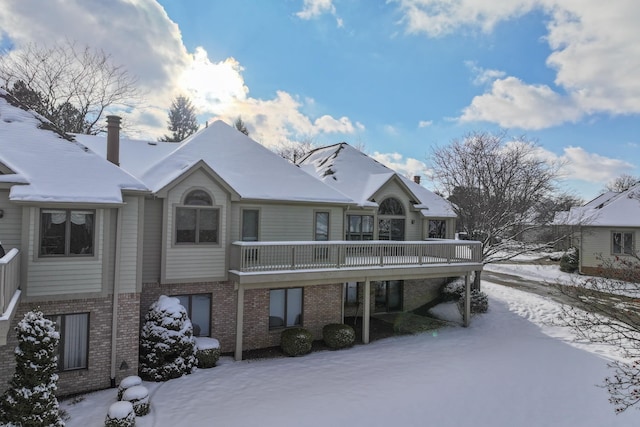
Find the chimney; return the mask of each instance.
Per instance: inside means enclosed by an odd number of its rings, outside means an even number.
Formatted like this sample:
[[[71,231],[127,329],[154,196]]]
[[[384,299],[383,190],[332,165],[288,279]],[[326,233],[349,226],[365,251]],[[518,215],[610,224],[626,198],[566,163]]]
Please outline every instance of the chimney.
[[[113,115],[109,115],[107,118],[107,160],[119,166],[119,134],[121,118],[118,116]]]
[[[416,184],[420,184],[421,180],[421,177],[419,176],[415,176],[414,175],[413,180]]]

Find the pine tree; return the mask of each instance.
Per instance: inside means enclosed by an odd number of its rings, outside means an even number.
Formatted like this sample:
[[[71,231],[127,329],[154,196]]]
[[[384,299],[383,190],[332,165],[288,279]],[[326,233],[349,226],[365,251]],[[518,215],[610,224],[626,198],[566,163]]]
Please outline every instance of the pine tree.
[[[170,135],[165,135],[158,140],[168,142],[180,142],[198,130],[197,118],[195,112],[195,108],[188,97],[180,95],[173,101],[168,114],[169,117],[167,129],[173,133]]]
[[[192,325],[186,310],[180,303],[178,299],[162,295],[157,301],[153,303],[145,317],[145,323],[141,331],[140,346],[140,363],[139,374],[144,379],[154,381],[164,381],[182,376],[190,373],[197,364],[195,342]]]
[[[234,126],[237,130],[246,135],[249,136],[249,132],[247,128],[245,123],[240,116],[239,116],[234,123]]]
[[[18,341],[18,346],[15,351],[16,365],[15,373],[10,381],[8,390],[4,393],[0,406],[0,423],[18,426],[64,426],[64,422],[60,418],[58,402],[55,393],[57,386],[57,347],[60,335],[55,330],[53,322],[45,318],[42,312],[36,311],[27,312],[16,328]]]

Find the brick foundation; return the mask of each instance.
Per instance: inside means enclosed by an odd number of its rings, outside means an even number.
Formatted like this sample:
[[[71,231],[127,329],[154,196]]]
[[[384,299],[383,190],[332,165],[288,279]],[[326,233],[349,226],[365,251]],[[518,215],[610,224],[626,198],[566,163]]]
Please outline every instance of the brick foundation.
[[[58,389],[57,395],[62,396],[98,390],[111,387],[111,362],[112,298],[108,296],[104,298],[67,300],[32,303],[20,303],[12,323],[7,345],[0,347],[0,377],[2,381],[0,391],[4,391],[15,370],[15,358],[13,353],[17,343],[15,328],[26,312],[38,308],[46,315],[89,313],[89,349],[87,369],[59,372]],[[119,299],[116,371],[116,383],[126,376],[136,374],[138,366],[138,330],[139,294],[120,294]],[[125,369],[120,369],[123,361],[127,363]]]

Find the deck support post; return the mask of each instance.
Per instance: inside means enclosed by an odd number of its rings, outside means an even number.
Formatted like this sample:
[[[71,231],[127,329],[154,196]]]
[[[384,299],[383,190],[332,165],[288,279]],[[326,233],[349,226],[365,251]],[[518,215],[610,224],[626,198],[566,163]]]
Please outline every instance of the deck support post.
[[[468,327],[470,323],[471,301],[471,290],[469,272],[465,276],[465,288],[464,313],[463,317],[464,327]]]
[[[363,318],[362,339],[364,344],[369,344],[370,320],[370,280],[366,278],[364,285],[364,297]]]
[[[237,292],[237,302],[236,325],[236,335],[235,352],[234,356],[236,361],[242,360],[243,338],[243,328],[244,306],[244,287],[238,283]]]

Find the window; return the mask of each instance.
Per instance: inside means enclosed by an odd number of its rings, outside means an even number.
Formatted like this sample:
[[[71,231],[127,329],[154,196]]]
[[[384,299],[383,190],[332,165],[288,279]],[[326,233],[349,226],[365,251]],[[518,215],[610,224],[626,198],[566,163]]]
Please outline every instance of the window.
[[[184,206],[176,208],[176,243],[181,244],[189,243],[194,244],[220,243],[218,234],[219,226],[219,209],[213,207],[212,199],[209,194],[202,190],[193,190],[184,199]]]
[[[259,211],[255,210],[243,209],[242,212],[242,237],[241,235],[242,241],[259,241]]]
[[[93,255],[94,251],[94,212],[81,210],[63,210],[43,209],[41,212],[41,233],[40,256],[64,256]]]
[[[83,369],[87,368],[88,352],[89,324],[89,313],[82,313],[78,314],[69,314],[50,316],[48,317],[55,322],[55,326],[60,335],[60,340],[58,346],[58,369],[61,371]]]
[[[373,240],[373,227],[374,221],[372,215],[348,215],[347,218],[348,225],[347,231],[346,240]]]
[[[401,203],[397,199],[393,198],[386,198],[379,206],[378,211],[379,215],[399,215],[404,216],[404,209]]]
[[[389,281],[385,281],[371,282],[375,287],[375,312],[393,312],[402,310],[403,281],[397,280],[391,280]]]
[[[394,198],[386,198],[380,205],[378,211],[379,218],[378,227],[378,240],[388,240],[399,241],[404,240],[405,226],[404,209],[400,201]]]
[[[446,234],[446,220],[428,220],[428,238],[445,238]]]
[[[614,254],[623,255],[634,254],[633,235],[632,231],[628,233],[618,232],[612,232],[612,253]]]
[[[345,304],[352,306],[358,304],[359,284],[358,282],[346,282],[345,285]]]
[[[175,297],[179,299],[181,304],[187,310],[188,316],[192,323],[194,336],[210,336],[211,312],[211,294],[192,294],[190,295],[176,295]]]
[[[328,231],[329,233],[329,212],[315,212],[315,235],[314,237],[316,241],[329,241]]]
[[[270,290],[269,329],[273,329],[302,325],[302,302],[303,292],[302,288],[290,288],[288,289],[276,289]]]

